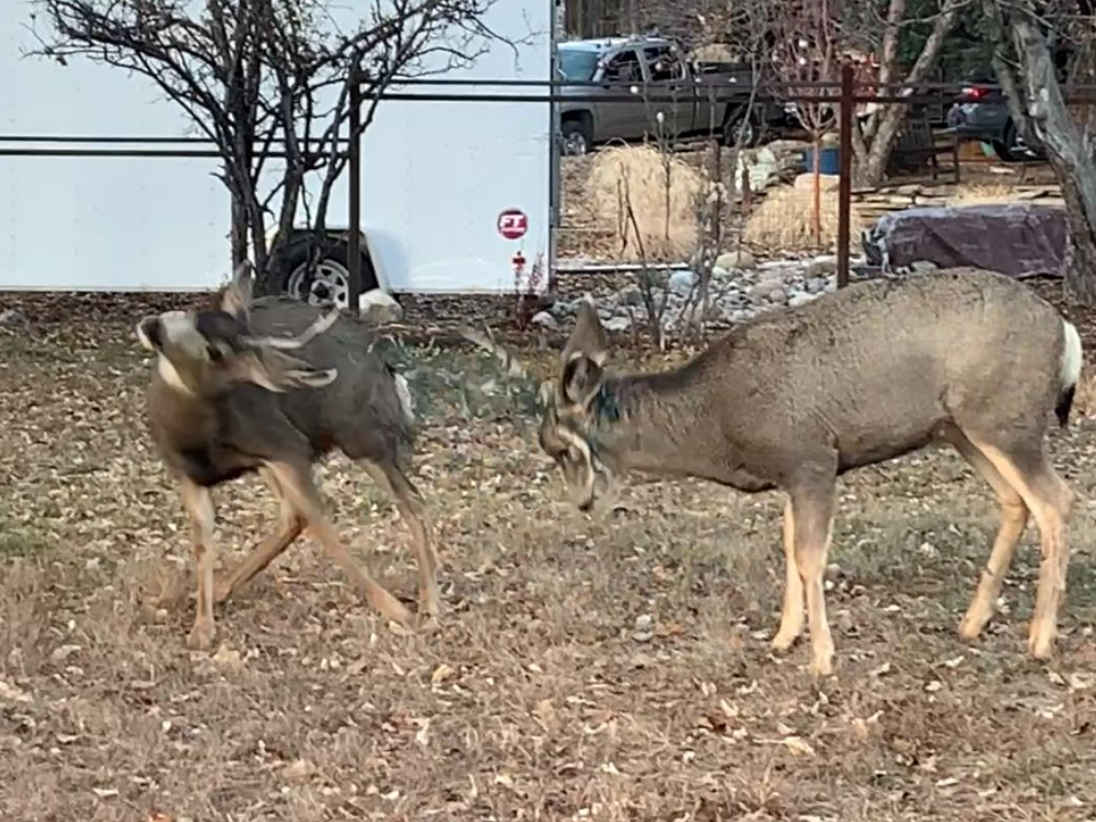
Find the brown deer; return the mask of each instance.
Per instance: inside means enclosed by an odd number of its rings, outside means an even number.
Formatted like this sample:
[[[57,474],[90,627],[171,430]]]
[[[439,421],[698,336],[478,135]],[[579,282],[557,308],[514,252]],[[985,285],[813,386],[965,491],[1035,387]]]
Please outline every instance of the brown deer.
[[[812,643],[810,671],[815,676],[832,674],[834,648],[826,615],[823,578],[836,504],[836,478],[847,471],[891,459],[939,441],[950,443],[989,484],[1001,502],[1002,518],[985,571],[958,631],[966,639],[976,638],[989,620],[1011,558],[1031,513],[1041,534],[1042,560],[1028,650],[1037,659],[1049,657],[1057,630],[1057,614],[1067,577],[1068,551],[1063,531],[1074,497],[1048,461],[1042,444],[1052,409],[1065,427],[1082,363],[1081,341],[1074,327],[1027,287],[995,272],[955,269],[899,281],[876,281],[853,285],[802,307],[775,312],[742,325],[683,366],[662,373],[613,376],[606,372],[609,349],[592,300],[581,305],[575,328],[564,349],[559,379],[542,391],[545,406],[539,432],[540,447],[557,462],[579,508],[587,512],[606,498],[616,476],[631,469],[669,477],[698,477],[747,492],[780,489],[786,494],[783,537],[787,566],[782,620],[772,647],[785,652],[802,633],[804,596]]]
[[[187,644],[194,649],[209,649],[215,634],[213,609],[269,564],[307,528],[380,613],[399,624],[412,624],[411,612],[352,559],[323,512],[321,498],[313,480],[312,464],[335,448],[363,464],[375,481],[394,495],[398,509],[412,531],[419,573],[419,609],[428,620],[439,614],[436,578],[437,558],[421,496],[405,472],[414,442],[412,403],[405,379],[393,371],[372,348],[373,338],[364,324],[286,297],[268,297],[253,301],[247,268],[241,267],[208,307],[188,312],[168,312],[143,319],[135,331],[143,346],[156,354],[157,366],[148,389],[147,407],[150,432],[166,465],[181,487],[182,500],[190,519],[198,576],[196,617]],[[211,488],[256,470],[281,504],[278,529],[225,577],[215,582],[214,512]]]

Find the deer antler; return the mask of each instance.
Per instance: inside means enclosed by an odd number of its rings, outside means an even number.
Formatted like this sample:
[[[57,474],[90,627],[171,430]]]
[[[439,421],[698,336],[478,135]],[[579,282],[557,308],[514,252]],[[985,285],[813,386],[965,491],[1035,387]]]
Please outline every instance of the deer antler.
[[[265,336],[261,337],[247,336],[241,337],[242,342],[249,347],[261,348],[263,347],[281,350],[293,350],[301,348],[312,339],[328,330],[338,319],[340,311],[336,308],[318,318],[300,334],[295,337],[275,337]]]

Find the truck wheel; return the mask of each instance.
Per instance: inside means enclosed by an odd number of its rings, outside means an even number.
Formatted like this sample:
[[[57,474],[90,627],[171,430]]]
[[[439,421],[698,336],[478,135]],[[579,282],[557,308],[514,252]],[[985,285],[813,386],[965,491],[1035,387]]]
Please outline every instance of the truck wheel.
[[[293,298],[315,305],[334,303],[341,311],[350,308],[351,280],[349,262],[349,246],[344,240],[328,246],[323,256],[312,272],[307,271],[309,243],[305,242],[296,243],[287,254],[284,281],[280,289]],[[378,286],[374,268],[367,254],[363,254],[361,269],[361,294]]]
[[[591,131],[588,125],[582,120],[575,119],[564,121],[561,126],[562,144],[562,154],[569,156],[581,156],[586,154],[591,150],[593,141]]]
[[[728,115],[723,125],[722,140],[724,146],[732,147],[739,143],[740,133],[742,147],[746,148],[755,147],[761,132],[758,115],[755,111],[744,107]]]

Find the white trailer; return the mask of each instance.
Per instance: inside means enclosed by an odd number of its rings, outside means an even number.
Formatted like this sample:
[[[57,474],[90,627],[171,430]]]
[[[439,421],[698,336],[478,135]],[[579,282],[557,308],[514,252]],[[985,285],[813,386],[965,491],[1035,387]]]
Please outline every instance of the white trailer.
[[[545,102],[522,103],[382,100],[362,142],[361,203],[365,289],[372,271],[379,286],[394,292],[489,293],[515,290],[515,263],[547,273],[554,263],[553,203],[558,160],[552,138],[553,108],[546,88],[522,88],[521,94],[543,94]],[[209,290],[224,281],[230,265],[228,192],[215,175],[215,158],[0,156],[0,290],[127,291]],[[151,81],[80,58],[63,65],[23,54],[37,46],[29,27],[33,5],[27,0],[0,2],[0,67],[5,102],[0,107],[0,149],[74,147],[55,138],[180,137],[197,135],[185,116]],[[521,45],[495,44],[470,67],[443,76],[470,80],[549,80],[553,70],[555,0],[506,0],[493,5],[485,22],[495,32]],[[347,235],[348,174],[344,171],[334,190],[326,225]],[[346,279],[346,260],[336,255],[322,266],[321,276]],[[452,90],[456,93],[499,93],[506,89],[488,84]],[[290,270],[286,282],[304,297],[310,287]],[[402,91],[441,93],[447,88],[413,86]],[[51,137],[51,142],[27,142],[26,137]],[[107,142],[94,147],[134,148]]]

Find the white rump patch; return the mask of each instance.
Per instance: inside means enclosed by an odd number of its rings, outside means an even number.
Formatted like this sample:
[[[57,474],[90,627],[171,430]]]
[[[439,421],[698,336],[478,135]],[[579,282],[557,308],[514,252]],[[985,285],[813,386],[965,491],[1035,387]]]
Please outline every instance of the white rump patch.
[[[1060,379],[1062,388],[1066,389],[1076,385],[1079,379],[1082,366],[1083,356],[1081,339],[1076,329],[1070,322],[1063,320],[1064,344],[1061,361]]]
[[[401,408],[408,422],[412,423],[415,421],[414,406],[414,400],[407,380],[402,374],[396,373],[394,379],[397,393]]]

